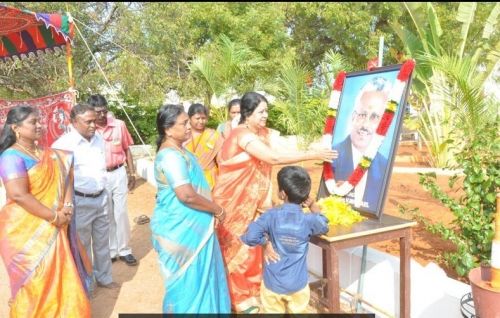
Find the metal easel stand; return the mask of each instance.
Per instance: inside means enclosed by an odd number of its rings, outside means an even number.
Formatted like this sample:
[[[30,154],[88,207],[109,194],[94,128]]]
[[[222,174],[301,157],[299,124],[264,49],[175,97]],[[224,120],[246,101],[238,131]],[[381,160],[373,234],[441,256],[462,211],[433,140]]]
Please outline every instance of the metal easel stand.
[[[472,295],[470,292],[463,295],[460,301],[460,309],[461,313],[464,318],[476,318],[479,316],[476,316],[475,311]]]
[[[354,295],[353,302],[356,312],[358,312],[361,308],[361,301],[364,284],[364,276],[366,269],[367,248],[367,245],[363,245],[362,257],[361,262],[360,277],[358,281],[358,286],[356,295]]]

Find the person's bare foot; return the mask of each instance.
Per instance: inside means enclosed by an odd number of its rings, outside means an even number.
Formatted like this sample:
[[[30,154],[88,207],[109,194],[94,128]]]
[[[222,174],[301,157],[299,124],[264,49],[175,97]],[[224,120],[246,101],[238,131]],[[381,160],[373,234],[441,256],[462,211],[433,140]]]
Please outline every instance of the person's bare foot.
[[[117,289],[121,287],[121,285],[115,282],[112,282],[108,284],[102,284],[98,282],[97,285],[99,287],[110,289]]]

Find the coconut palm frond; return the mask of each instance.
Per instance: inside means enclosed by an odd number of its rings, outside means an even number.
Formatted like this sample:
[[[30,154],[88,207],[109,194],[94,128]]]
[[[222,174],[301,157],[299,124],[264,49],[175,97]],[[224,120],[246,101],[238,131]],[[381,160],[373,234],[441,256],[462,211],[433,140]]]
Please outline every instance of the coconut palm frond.
[[[254,82],[252,86],[248,90],[260,91],[264,91],[269,94],[275,96],[279,96],[282,89],[282,86],[276,81],[277,80],[272,78],[268,78],[266,79],[259,79]]]
[[[194,59],[188,66],[193,76],[199,79],[205,83],[209,87],[207,87],[210,94],[217,94],[220,90],[220,82],[215,69],[213,65],[206,56],[202,55],[194,58]]]
[[[298,111],[303,104],[305,100],[306,91],[305,87],[305,83],[307,75],[308,74],[305,68],[301,65],[293,61],[287,61],[282,64],[279,81],[282,85],[282,89],[281,92],[283,97],[290,102],[290,106],[294,111]]]
[[[426,55],[424,58],[425,63],[432,65],[435,71],[443,74],[445,80],[443,81],[434,83],[433,87],[449,109],[454,112],[455,122],[462,132],[464,138],[473,138],[480,134],[480,128],[492,123],[493,118],[491,116],[493,104],[485,97],[484,90],[485,81],[483,77],[476,74],[480,73],[479,66],[469,57],[462,57],[445,55],[439,56]]]
[[[233,41],[224,34],[219,36],[215,42],[206,53],[201,53],[188,65],[192,76],[200,80],[204,85],[207,106],[210,107],[210,99],[214,96],[218,97],[228,93],[235,89],[239,89],[253,86],[258,70],[264,65],[264,61],[262,57],[250,49],[247,45]]]

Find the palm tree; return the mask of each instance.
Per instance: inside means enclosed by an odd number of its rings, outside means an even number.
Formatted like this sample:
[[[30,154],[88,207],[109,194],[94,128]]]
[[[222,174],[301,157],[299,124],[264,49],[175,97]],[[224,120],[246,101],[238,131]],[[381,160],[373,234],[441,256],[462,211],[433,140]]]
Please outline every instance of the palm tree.
[[[285,59],[281,65],[276,83],[280,89],[277,90],[278,100],[275,105],[279,113],[279,120],[283,125],[287,127],[288,132],[298,136],[298,144],[299,148],[304,148],[315,139],[321,136],[327,109],[327,102],[325,96],[329,96],[330,88],[335,73],[342,69],[348,69],[349,67],[343,58],[330,50],[325,55],[324,61],[320,64],[321,75],[327,83],[326,87],[318,86],[311,83],[311,72],[304,67],[303,65],[292,58]]]
[[[202,85],[202,90],[204,97],[205,105],[210,108],[212,96],[219,96],[235,90],[252,88],[255,84],[257,70],[261,68],[264,64],[263,58],[259,55],[250,49],[247,45],[231,41],[227,36],[222,35],[217,38],[213,47],[207,51],[196,56],[191,63],[188,64],[192,76],[199,80]]]
[[[413,55],[417,60],[417,80],[424,89],[418,92],[423,106],[421,117],[422,134],[427,140],[438,164],[446,164],[453,168],[460,168],[463,172],[452,177],[449,181],[450,188],[460,179],[461,194],[458,199],[442,190],[437,183],[435,174],[425,174],[420,177],[420,184],[453,213],[455,219],[449,225],[422,217],[417,211],[415,217],[424,224],[427,230],[440,235],[444,239],[456,246],[453,252],[445,253],[444,258],[457,272],[461,276],[465,276],[471,269],[490,257],[493,232],[493,217],[495,210],[495,200],[500,178],[500,168],[498,162],[499,146],[499,99],[485,94],[485,82],[492,78],[494,68],[499,66],[499,45],[492,49],[487,46],[486,40],[491,37],[500,11],[500,4],[495,5],[484,25],[481,44],[469,53],[465,52],[468,31],[474,19],[475,3],[460,3],[456,19],[462,23],[461,40],[452,53],[446,52],[439,46],[439,22],[433,14],[432,4],[426,4],[430,28],[425,29],[417,16],[423,12],[416,10],[417,4],[405,4],[414,19],[420,38],[408,36],[407,30],[401,32],[407,39],[420,40],[421,44],[410,40],[408,46]],[[454,149],[456,164],[449,164],[450,148]],[[437,102],[442,107],[437,110],[428,107],[431,101],[434,108]],[[419,46],[421,51],[411,51]],[[430,76],[427,84],[425,76]]]
[[[346,60],[344,56],[340,54],[335,52],[330,48],[325,54],[322,62],[320,63],[319,68],[320,75],[327,87],[326,94],[327,97],[331,92],[332,88],[331,86],[334,81],[335,75],[342,71],[350,72],[353,68],[352,65]]]
[[[453,67],[458,76],[465,76],[464,72],[468,72],[468,79],[474,78],[476,85],[481,85],[489,78],[498,60],[499,55],[500,43],[494,48],[489,48],[487,43],[494,33],[500,11],[499,2],[493,7],[486,21],[478,21],[484,23],[481,44],[472,52],[467,55],[465,50],[471,25],[475,22],[474,16],[478,3],[460,3],[457,13],[456,18],[462,25],[459,44],[454,53],[448,53],[441,45],[440,38],[443,33],[436,13],[431,3],[406,3],[402,3],[408,12],[415,26],[416,34],[409,29],[403,27],[397,23],[391,23],[392,27],[404,43],[407,53],[417,60],[416,74],[414,84],[415,89],[421,109],[419,120],[420,132],[431,153],[432,158],[431,163],[436,166],[443,167],[453,161],[453,150],[454,146],[449,137],[449,133],[466,118],[476,118],[476,114],[488,111],[484,110],[478,110],[478,106],[486,106],[485,102],[473,107],[456,104],[467,99],[456,100],[457,94],[448,94],[449,90],[443,88],[451,88],[456,89],[461,82],[450,73],[448,67]],[[457,66],[461,61],[463,66]],[[478,127],[476,124],[468,127]]]
[[[463,143],[478,138],[481,134],[482,129],[487,126],[497,123],[499,107],[499,101],[492,96],[486,96],[485,91],[485,82],[489,79],[480,68],[477,61],[474,57],[461,57],[445,54],[440,56],[434,56],[428,55],[423,58],[423,63],[442,73],[446,77],[446,81],[441,85],[433,87],[444,99],[445,106],[453,112],[454,124],[456,125],[455,134],[457,134],[457,140]]]

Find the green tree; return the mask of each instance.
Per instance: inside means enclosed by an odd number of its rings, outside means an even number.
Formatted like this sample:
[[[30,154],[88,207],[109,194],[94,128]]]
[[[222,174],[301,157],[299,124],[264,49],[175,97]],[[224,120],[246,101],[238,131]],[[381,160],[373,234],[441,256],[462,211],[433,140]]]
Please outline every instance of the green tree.
[[[131,19],[138,25],[128,33],[140,38],[130,43],[145,43],[142,48],[143,57],[149,65],[149,73],[143,75],[147,81],[162,88],[163,92],[173,89],[178,90],[181,96],[192,97],[205,97],[207,92],[199,90],[200,78],[191,75],[189,67],[197,57],[213,54],[214,47],[222,35],[226,36],[228,40],[236,45],[245,47],[252,51],[256,56],[260,56],[268,62],[267,68],[261,72],[271,74],[276,63],[286,51],[286,34],[283,25],[283,12],[279,10],[280,4],[250,3],[144,3]],[[124,58],[122,62],[137,65],[140,61]],[[143,89],[134,84],[133,79],[127,78],[137,90]],[[256,75],[246,73],[252,77]]]
[[[365,69],[367,61],[378,54],[379,37],[384,35],[385,47],[401,47],[401,42],[394,34],[389,25],[389,21],[396,20],[403,14],[403,10],[396,4],[392,3],[349,2],[327,3],[323,2],[307,3],[301,2],[299,3],[288,3],[286,7],[287,19],[287,26],[292,38],[292,45],[297,49],[298,59],[311,69],[315,69],[322,60],[325,53],[330,50],[341,55],[356,69]],[[384,54],[385,64],[390,64],[396,61],[387,54],[388,50]]]
[[[452,162],[457,144],[454,145],[449,137],[450,133],[461,119],[456,110],[459,105],[453,94],[444,94],[443,87],[451,87],[455,85],[454,79],[433,64],[424,62],[430,57],[436,57],[449,56],[454,59],[460,60],[467,56],[471,57],[470,63],[477,69],[470,69],[469,78],[474,74],[474,79],[481,87],[491,75],[494,67],[498,61],[499,34],[494,32],[500,10],[499,3],[494,6],[488,5],[489,14],[485,15],[482,9],[481,20],[476,21],[475,16],[477,7],[476,3],[460,3],[457,9],[455,17],[461,28],[460,36],[454,40],[457,45],[448,46],[455,49],[448,53],[442,43],[443,29],[435,9],[431,3],[402,3],[413,22],[413,26],[409,25],[405,27],[396,22],[391,23],[392,27],[404,43],[407,54],[417,60],[414,85],[416,96],[417,108],[421,109],[419,120],[419,130],[432,155],[432,164],[439,167],[443,167]],[[474,38],[475,47],[469,46],[470,30],[477,30],[478,24],[483,30],[481,40]],[[470,111],[466,116],[472,117],[476,116],[476,111],[470,107]]]
[[[282,132],[299,136],[299,148],[306,148],[310,143],[322,135],[324,120],[327,110],[327,101],[329,96],[330,90],[321,85],[315,87],[310,80],[310,76],[311,72],[303,64],[292,59],[288,59],[281,63],[281,68],[276,82],[278,86],[277,95],[278,99],[275,103],[275,108],[272,112],[278,114],[273,114],[273,120],[275,116],[279,125],[286,129]],[[339,55],[329,51],[325,56],[322,65],[324,72],[323,74],[328,82],[338,70],[349,68],[345,61]],[[331,85],[326,85],[327,88]]]
[[[93,53],[99,56],[103,65],[115,58],[117,52],[112,50],[116,48],[111,42],[112,36],[117,30],[112,30],[124,11],[129,10],[129,5],[122,3],[78,3],[16,2],[6,4],[20,9],[24,9],[36,12],[61,13],[69,12],[79,21],[84,24],[78,24],[81,32],[88,43]],[[18,99],[40,96],[67,89],[69,85],[66,61],[64,52],[49,54],[33,60],[25,60],[13,63],[0,63],[0,96]],[[73,48],[74,74],[76,81],[76,89],[82,91],[96,91],[99,85],[103,82],[96,71],[95,63],[75,29],[75,35]],[[91,30],[82,25],[92,25]],[[96,32],[105,35],[100,37]]]
[[[411,44],[422,44],[421,50],[414,51],[420,62],[421,71],[428,71],[435,80],[422,84],[426,89],[422,92],[431,92],[432,96],[421,95],[435,103],[434,98],[439,98],[443,110],[447,112],[449,123],[435,122],[427,125],[432,128],[446,127],[449,131],[447,138],[449,147],[454,147],[455,161],[447,166],[453,169],[462,169],[464,175],[458,174],[449,180],[451,188],[458,179],[462,182],[463,195],[457,200],[451,197],[439,188],[433,175],[421,175],[420,182],[431,194],[449,209],[455,217],[450,227],[422,217],[419,211],[412,210],[414,217],[423,222],[427,229],[455,245],[456,250],[444,255],[446,262],[457,271],[458,275],[463,276],[482,261],[489,259],[493,232],[493,216],[495,212],[495,198],[500,188],[500,166],[498,159],[500,153],[499,126],[499,116],[500,102],[492,96],[485,95],[485,81],[492,76],[492,65],[498,65],[499,55],[497,50],[488,48],[500,6],[496,4],[491,10],[486,22],[482,21],[483,36],[482,41],[476,41],[480,47],[468,49],[467,36],[472,27],[476,7],[474,3],[461,3],[458,8],[457,19],[462,27],[459,41],[455,51],[448,53],[439,47],[439,23],[430,4],[426,4],[426,13],[429,18],[430,29],[423,29],[424,25],[416,22],[420,28],[422,43],[415,41]],[[410,10],[415,20],[422,19],[417,14],[423,13],[415,7]],[[431,111],[425,110],[430,119],[434,120],[439,117],[432,116]]]
[[[228,92],[247,90],[254,87],[256,71],[264,65],[262,57],[252,51],[248,46],[231,41],[227,36],[221,35],[217,40],[211,50],[197,56],[193,60],[189,65],[192,75],[202,83],[205,105],[210,108],[212,96],[220,96]]]

